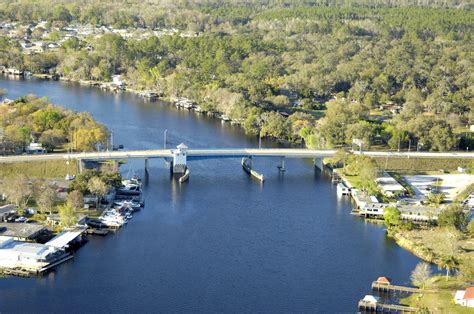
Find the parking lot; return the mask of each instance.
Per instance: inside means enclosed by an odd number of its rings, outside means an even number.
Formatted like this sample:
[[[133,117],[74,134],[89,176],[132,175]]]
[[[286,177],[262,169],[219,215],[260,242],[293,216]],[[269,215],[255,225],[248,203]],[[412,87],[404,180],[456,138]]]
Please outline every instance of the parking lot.
[[[423,175],[405,176],[406,181],[412,186],[415,193],[414,198],[421,200],[434,190],[438,190],[438,192],[445,194],[446,198],[445,200],[449,202],[454,200],[458,194],[471,184],[474,183],[474,175],[468,174],[442,174],[436,175]],[[438,185],[439,183],[439,187],[435,187]]]

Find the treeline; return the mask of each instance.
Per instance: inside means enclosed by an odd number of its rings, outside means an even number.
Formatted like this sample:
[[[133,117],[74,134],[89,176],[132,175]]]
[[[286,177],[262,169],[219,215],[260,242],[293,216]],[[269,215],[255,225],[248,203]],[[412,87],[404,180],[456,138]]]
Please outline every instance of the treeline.
[[[281,9],[322,8],[329,7],[355,9],[432,7],[437,8],[453,8],[472,9],[474,5],[470,0],[311,0],[247,0],[233,1],[211,0],[165,0],[137,1],[117,0],[112,2],[103,0],[83,0],[79,2],[72,0],[0,0],[0,18],[4,20],[26,22],[37,22],[41,20],[47,20],[59,25],[63,25],[73,22],[96,25],[112,25],[118,27],[143,27],[147,28],[166,27],[177,27],[182,29],[201,30],[209,29],[210,26],[225,23],[236,25],[244,24],[262,13],[273,11],[277,12]],[[340,18],[343,14],[338,14]]]
[[[67,39],[60,51],[22,57],[18,44],[4,39],[0,40],[0,64],[21,67],[37,72],[53,72],[72,79],[109,81],[114,74],[121,74],[132,88],[158,90],[170,96],[184,96],[194,100],[205,110],[221,112],[233,119],[241,121],[246,132],[291,141],[303,141],[310,147],[332,147],[350,144],[354,138],[362,139],[366,145],[387,145],[393,148],[415,148],[425,150],[446,150],[458,147],[463,149],[471,145],[465,126],[473,123],[472,40],[474,17],[471,10],[405,7],[390,8],[375,1],[356,1],[344,7],[324,6],[319,2],[244,1],[242,6],[215,1],[145,3],[131,2],[127,9],[117,1],[109,12],[132,12],[134,7],[171,6],[162,22],[168,27],[178,25],[171,18],[175,9],[181,14],[194,12],[179,18],[180,27],[206,31],[198,37],[164,36],[138,40],[107,34],[99,38]],[[79,9],[82,13],[91,4],[87,2]],[[402,111],[392,119],[390,111]],[[97,7],[108,7],[104,2],[98,2]],[[327,108],[325,119],[318,119]],[[436,2],[419,2],[428,6]],[[50,2],[39,2],[39,6]],[[142,12],[156,12],[150,9]]]
[[[79,151],[87,151],[105,148],[108,138],[108,132],[106,127],[96,122],[89,113],[77,113],[58,106],[51,105],[46,98],[38,98],[35,96],[25,96],[8,103],[4,103],[0,105],[0,154],[20,153],[25,151],[26,147],[32,142],[41,143],[43,147],[49,151],[56,149],[63,149],[66,143],[72,150]]]

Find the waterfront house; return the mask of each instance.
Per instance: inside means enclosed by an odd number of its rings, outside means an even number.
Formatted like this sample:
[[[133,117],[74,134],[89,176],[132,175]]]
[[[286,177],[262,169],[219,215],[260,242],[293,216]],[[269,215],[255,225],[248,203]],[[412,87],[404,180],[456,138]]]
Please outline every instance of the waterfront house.
[[[343,183],[341,182],[337,184],[337,195],[339,196],[350,195],[350,188],[349,188]]]
[[[462,306],[474,308],[474,286],[470,286],[472,287],[469,287],[464,290],[460,290],[456,291],[455,298],[454,297],[455,304],[461,305]]]

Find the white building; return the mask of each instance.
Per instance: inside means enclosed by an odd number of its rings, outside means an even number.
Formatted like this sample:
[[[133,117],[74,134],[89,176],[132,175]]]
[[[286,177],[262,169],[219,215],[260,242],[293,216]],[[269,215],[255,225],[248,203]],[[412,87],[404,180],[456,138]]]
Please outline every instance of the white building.
[[[112,78],[112,84],[118,86],[118,87],[122,87],[125,83],[121,78],[121,75],[113,75]]]
[[[391,176],[388,173],[384,172],[383,175],[375,180],[378,185],[382,190],[385,195],[390,197],[393,196],[403,194],[406,192],[405,188],[397,181]]]
[[[19,268],[35,272],[40,271],[47,267],[51,264],[61,260],[69,255],[63,251],[47,245],[34,243],[15,241],[13,237],[0,236],[0,267],[7,268]]]
[[[187,151],[188,147],[184,144],[182,143],[176,147],[178,148],[174,150],[173,151],[173,173],[185,173],[187,166]]]
[[[454,299],[455,303],[462,306],[474,308],[474,286],[470,287],[469,287],[464,290],[460,290],[456,291],[455,297]]]
[[[29,154],[41,154],[46,153],[46,149],[43,148],[41,143],[37,143],[33,142],[28,146],[26,148],[26,152]]]

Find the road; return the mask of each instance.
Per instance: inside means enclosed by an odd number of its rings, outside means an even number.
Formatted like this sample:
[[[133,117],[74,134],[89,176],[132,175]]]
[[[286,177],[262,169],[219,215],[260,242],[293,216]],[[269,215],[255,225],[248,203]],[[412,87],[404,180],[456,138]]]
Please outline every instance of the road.
[[[248,148],[229,149],[187,149],[187,155],[189,159],[210,158],[218,158],[261,157],[311,158],[325,158],[334,156],[337,150],[287,149],[269,148],[260,149]],[[173,158],[173,150],[167,149],[161,149],[159,150],[115,151],[62,154],[13,155],[0,157],[0,163],[7,163],[33,161],[67,160],[68,158],[79,160],[109,160],[132,159],[161,158]],[[474,159],[474,153],[470,152],[397,152],[373,151],[367,151],[365,152],[354,152],[354,154],[361,154],[372,157],[405,158],[437,158],[460,159]]]

